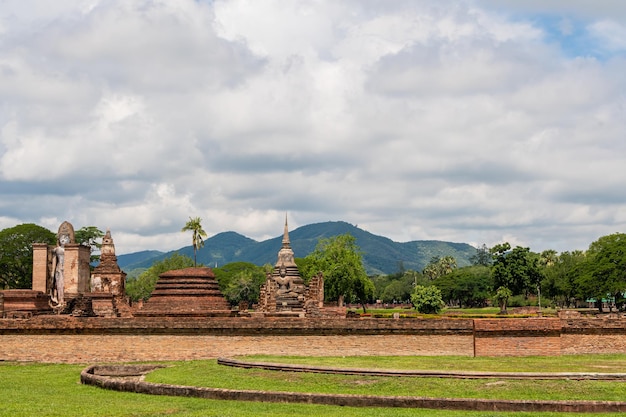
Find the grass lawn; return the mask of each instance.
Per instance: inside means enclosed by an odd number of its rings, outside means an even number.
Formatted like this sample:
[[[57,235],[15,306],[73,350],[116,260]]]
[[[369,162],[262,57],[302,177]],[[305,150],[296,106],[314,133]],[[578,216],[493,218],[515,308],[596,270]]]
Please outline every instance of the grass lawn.
[[[79,384],[80,365],[70,365],[0,362],[0,416],[251,416],[372,416],[572,416],[577,414],[551,413],[498,413],[445,411],[414,409],[357,408],[328,406],[219,401],[174,397],[162,397],[109,391]],[[296,391],[358,393],[385,395],[410,395],[452,397],[515,398],[571,398],[617,400],[626,400],[626,384],[618,382],[580,381],[526,381],[494,380],[468,381],[415,378],[392,378],[270,372],[258,370],[247,370],[218,366],[214,360],[170,363],[171,367],[156,371],[148,377],[149,381],[203,386]],[[303,363],[349,367],[372,367],[394,369],[437,369],[523,371],[584,371],[626,372],[626,355],[586,355],[554,358],[462,358],[458,357],[330,358],[307,358],[255,356],[250,360],[292,363]]]

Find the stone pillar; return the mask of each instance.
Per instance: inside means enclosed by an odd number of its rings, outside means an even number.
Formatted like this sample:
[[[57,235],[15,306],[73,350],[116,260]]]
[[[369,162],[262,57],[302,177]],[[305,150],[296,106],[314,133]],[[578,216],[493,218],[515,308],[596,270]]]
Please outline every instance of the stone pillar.
[[[66,299],[74,297],[81,293],[86,293],[90,292],[90,258],[91,252],[90,247],[78,244],[65,244],[64,271],[64,290]]]
[[[48,285],[49,267],[49,248],[47,244],[43,243],[33,243],[33,265],[32,286],[32,290],[36,291],[40,291],[47,294],[48,290],[47,285]]]

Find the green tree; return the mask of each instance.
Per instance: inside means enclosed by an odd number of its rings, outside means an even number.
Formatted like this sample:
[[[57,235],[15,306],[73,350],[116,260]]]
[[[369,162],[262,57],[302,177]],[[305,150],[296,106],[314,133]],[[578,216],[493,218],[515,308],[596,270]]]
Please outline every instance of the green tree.
[[[558,254],[555,250],[549,249],[550,250],[545,250],[541,252],[539,260],[539,264],[544,267],[550,267],[555,265],[558,261]]]
[[[542,293],[551,300],[553,304],[563,307],[575,306],[579,292],[579,278],[581,275],[585,261],[585,252],[578,250],[558,254],[553,250],[546,250],[541,253],[539,259],[539,264],[543,277],[541,284]]]
[[[362,253],[356,244],[356,240],[351,234],[344,234],[319,241],[314,251],[307,256],[307,263],[312,271],[321,271],[324,275],[325,297],[329,300],[339,300],[340,304],[344,301],[360,303],[365,311],[365,305],[374,295],[374,285],[367,275],[362,260]]]
[[[439,263],[441,259],[437,256],[433,256],[422,272],[424,276],[428,278],[431,282],[432,281],[439,277],[440,274]]]
[[[99,251],[102,245],[100,239],[104,238],[104,234],[101,230],[94,226],[87,226],[75,231],[75,239],[76,243],[86,246],[91,248],[90,264],[98,263],[100,259]]]
[[[491,291],[493,286],[489,267],[479,265],[460,268],[438,278],[433,282],[441,291],[443,300],[448,304],[454,304],[458,303],[459,307],[478,307],[486,305],[486,301],[490,298]]]
[[[303,258],[295,258],[294,261],[296,264],[303,280],[305,284],[309,283],[311,278],[316,275],[320,271],[315,269],[316,265],[313,262],[312,258],[308,257]],[[273,270],[273,266],[269,265],[270,270],[265,272],[270,272]]]
[[[251,263],[245,262],[232,262],[213,269],[221,291],[231,304],[236,305],[241,301],[258,302],[260,288],[266,280],[266,274],[265,276],[267,266],[260,267]]]
[[[0,231],[0,289],[28,289],[32,287],[33,258],[33,251],[32,247],[33,243],[44,243],[52,245],[56,243],[56,235],[49,230],[35,224],[29,223],[19,225]]]
[[[153,291],[160,274],[168,271],[186,268],[195,266],[194,262],[190,257],[174,253],[170,257],[154,263],[153,265],[142,273],[135,279],[128,279],[126,283],[126,293],[131,300],[135,301],[148,299]]]
[[[457,267],[457,263],[455,258],[451,256],[445,256],[441,258],[435,255],[430,261],[428,265],[424,268],[423,273],[426,276],[431,280],[435,280],[439,277],[451,273]]]
[[[445,275],[450,273],[457,268],[457,262],[455,258],[451,256],[445,256],[440,260],[439,264],[440,272],[441,275]]]
[[[406,271],[386,276],[386,279],[381,277],[377,278],[378,284],[374,281],[378,291],[377,298],[385,302],[403,302],[409,300],[414,287],[418,284],[425,284],[426,280],[423,275],[416,271],[410,270],[406,270]]]
[[[517,246],[512,249],[509,243],[505,243],[496,245],[490,250],[493,258],[492,273],[494,289],[501,287],[505,287],[512,291],[513,295],[522,294],[527,295],[529,291],[534,290],[540,282],[542,278],[538,263],[538,256],[530,252],[530,248]]]
[[[411,296],[411,300],[417,311],[424,314],[438,314],[445,305],[442,299],[441,291],[435,285],[425,286],[419,285],[415,287]]]
[[[191,231],[192,233],[192,244],[194,252],[194,267],[197,266],[197,250],[204,246],[204,242],[203,238],[207,238],[207,233],[203,229],[201,223],[201,217],[196,217],[194,218],[190,217],[188,222],[184,226],[181,230],[182,232]]]
[[[477,249],[476,253],[469,258],[470,263],[475,266],[490,266],[492,262],[492,257],[488,247],[484,244],[479,248]]]
[[[585,297],[592,297],[596,299],[598,308],[602,311],[602,305],[601,300],[605,298],[614,300],[616,308],[620,309],[624,304],[624,294],[626,291],[626,234],[620,233],[613,234],[601,237],[596,241],[591,244],[587,252],[587,261],[583,272],[580,277],[581,289]]]
[[[499,305],[501,313],[506,313],[508,300],[513,294],[511,290],[506,287],[502,286],[496,290],[494,297],[495,301]]]

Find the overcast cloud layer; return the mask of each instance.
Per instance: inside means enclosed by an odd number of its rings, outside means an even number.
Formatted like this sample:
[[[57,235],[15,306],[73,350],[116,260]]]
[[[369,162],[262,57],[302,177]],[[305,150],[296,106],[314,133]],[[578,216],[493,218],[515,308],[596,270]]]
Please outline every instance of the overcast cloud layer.
[[[271,0],[196,1],[186,0],[38,0],[5,0],[0,3],[0,229],[31,221],[56,231],[62,221],[111,229],[119,254],[147,249],[172,250],[190,244],[190,236],[179,231],[190,216],[200,216],[209,235],[232,230],[258,240],[281,235],[285,212],[292,228],[321,221],[342,220],[397,241],[434,239],[492,246],[503,241],[530,247],[532,251],[586,249],[597,237],[626,230],[626,2],[620,0],[505,1]]]

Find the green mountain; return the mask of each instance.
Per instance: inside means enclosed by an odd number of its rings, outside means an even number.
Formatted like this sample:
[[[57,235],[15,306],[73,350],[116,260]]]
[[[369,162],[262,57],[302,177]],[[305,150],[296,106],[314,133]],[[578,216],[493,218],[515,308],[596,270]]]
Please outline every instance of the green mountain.
[[[369,275],[397,273],[401,268],[421,271],[435,255],[441,257],[449,255],[455,258],[459,267],[469,265],[469,258],[476,253],[476,249],[469,244],[438,241],[414,241],[402,243],[395,242],[385,237],[372,234],[346,222],[339,221],[306,225],[289,232],[291,245],[296,257],[301,258],[312,252],[320,239],[349,233],[356,238],[356,242],[363,253],[364,265]],[[253,263],[257,265],[275,264],[282,241],[282,234],[275,238],[259,242],[232,231],[217,234],[206,240],[204,247],[198,250],[197,257],[198,262],[208,266],[223,265],[230,262],[241,261]],[[156,261],[163,259],[176,252],[193,258],[193,246],[187,246],[171,252],[145,251],[118,256],[118,263],[123,270],[127,271],[139,268],[148,268]]]

